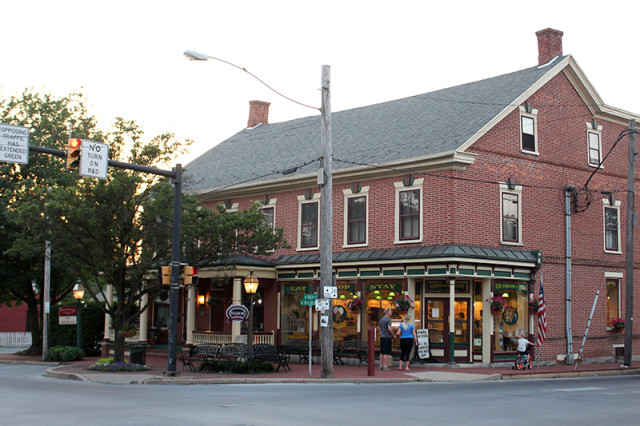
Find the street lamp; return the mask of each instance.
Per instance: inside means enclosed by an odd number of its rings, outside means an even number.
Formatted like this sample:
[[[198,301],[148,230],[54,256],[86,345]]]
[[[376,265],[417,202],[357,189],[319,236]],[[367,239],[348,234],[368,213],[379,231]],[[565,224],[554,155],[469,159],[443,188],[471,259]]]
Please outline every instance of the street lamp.
[[[73,288],[73,296],[75,300],[76,298],[77,304],[77,313],[76,311],[77,319],[77,347],[82,350],[82,328],[81,315],[82,301],[84,294],[84,288],[81,281],[79,279]]]
[[[244,279],[244,285],[246,293],[250,295],[250,305],[248,331],[247,345],[251,346],[253,342],[253,303],[254,295],[257,291],[259,283],[257,276],[253,273],[254,271],[250,269],[250,273]]]

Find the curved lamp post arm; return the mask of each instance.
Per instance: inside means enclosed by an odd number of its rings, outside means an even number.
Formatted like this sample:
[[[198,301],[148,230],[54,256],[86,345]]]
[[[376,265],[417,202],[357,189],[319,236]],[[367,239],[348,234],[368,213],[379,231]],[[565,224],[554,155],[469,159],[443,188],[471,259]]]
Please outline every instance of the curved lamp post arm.
[[[270,90],[280,96],[288,100],[301,106],[319,111],[321,111],[321,108],[314,107],[297,101],[287,96],[276,90],[269,85],[257,76],[249,71],[245,68],[237,65],[225,60],[207,55],[202,53],[191,50],[186,50],[183,55],[188,59],[194,61],[207,61],[208,59],[212,59],[227,64],[244,72],[248,74],[258,81]]]

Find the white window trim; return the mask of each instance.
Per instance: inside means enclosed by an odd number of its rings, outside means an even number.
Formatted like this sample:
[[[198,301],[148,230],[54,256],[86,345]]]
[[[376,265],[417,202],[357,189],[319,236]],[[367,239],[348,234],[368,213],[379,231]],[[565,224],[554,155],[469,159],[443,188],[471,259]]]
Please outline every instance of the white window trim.
[[[613,205],[610,204],[609,199],[605,198],[606,199],[602,199],[603,205],[603,214],[602,218],[603,222],[603,248],[605,253],[616,254],[622,254],[621,245],[621,218],[620,214],[621,200],[615,200]],[[618,250],[607,250],[606,245],[606,208],[613,208],[617,210],[618,224],[618,230],[617,234],[618,238],[617,247],[618,245]]]
[[[269,201],[267,204],[261,203],[260,208],[262,210],[266,209],[273,208],[273,228],[275,231],[276,225],[276,211],[277,213],[276,206],[277,198],[272,198],[274,199],[269,199]]]
[[[351,188],[343,190],[344,200],[343,239],[343,248],[362,247],[368,246],[369,243],[368,238],[369,234],[368,230],[369,226],[369,186],[363,186],[358,193],[353,193]],[[365,243],[349,244],[348,241],[348,200],[351,198],[365,197]]]
[[[296,251],[311,251],[319,249],[320,239],[320,235],[321,231],[320,226],[320,217],[321,207],[320,203],[321,193],[314,193],[312,199],[306,199],[304,195],[297,195],[298,203],[298,215],[297,238],[297,246]],[[302,248],[301,245],[302,236],[301,233],[302,209],[302,204],[317,203],[318,205],[318,223],[317,227],[318,231],[317,240],[317,245],[313,247],[306,247]]]
[[[522,197],[522,186],[517,185],[511,190],[506,183],[500,183],[499,206],[500,237],[500,244],[505,245],[518,246],[522,246],[524,245],[522,237],[523,228],[522,205],[523,200]],[[505,193],[518,195],[518,235],[517,237],[518,241],[503,241],[503,207],[502,205],[504,192]]]
[[[404,186],[404,182],[394,182],[395,192],[395,213],[394,217],[395,227],[395,237],[394,244],[409,244],[423,241],[424,218],[423,209],[424,204],[423,189],[423,184],[424,178],[414,180],[412,186]],[[399,227],[400,223],[399,218],[400,210],[399,197],[399,193],[403,191],[408,191],[410,190],[418,190],[419,192],[420,203],[419,210],[419,218],[420,222],[419,227],[419,234],[418,238],[410,240],[400,240],[400,231]]]
[[[237,202],[234,203],[233,202],[230,208],[226,208],[225,204],[223,202],[222,205],[225,209],[226,212],[231,213],[237,212],[239,207],[239,203]]]
[[[603,129],[602,125],[597,125],[596,129],[593,128],[593,124],[590,122],[586,122],[587,130],[587,141],[586,139],[587,146],[587,162],[588,166],[593,167],[598,167],[598,165],[590,163],[590,157],[589,152],[590,154],[589,133],[593,133],[598,135],[598,147],[600,155],[600,161],[602,162],[603,157],[602,140],[602,129]],[[604,165],[600,165],[600,168],[604,168]]]
[[[520,148],[521,152],[526,154],[533,155],[540,155],[538,149],[539,145],[539,141],[537,127],[538,120],[537,117],[538,110],[533,108],[531,113],[527,113],[524,106],[520,106],[519,127],[520,132],[519,134],[520,144]],[[523,150],[522,133],[523,135],[522,122],[522,116],[528,117],[533,119],[534,143],[534,151]]]

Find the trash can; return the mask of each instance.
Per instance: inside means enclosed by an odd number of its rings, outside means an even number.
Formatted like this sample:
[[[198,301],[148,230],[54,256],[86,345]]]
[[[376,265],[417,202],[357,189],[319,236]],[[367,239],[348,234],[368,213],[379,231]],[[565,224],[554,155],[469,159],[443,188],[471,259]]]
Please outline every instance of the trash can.
[[[147,343],[135,343],[129,345],[130,357],[130,362],[134,364],[138,364],[145,365],[146,363],[146,353]]]

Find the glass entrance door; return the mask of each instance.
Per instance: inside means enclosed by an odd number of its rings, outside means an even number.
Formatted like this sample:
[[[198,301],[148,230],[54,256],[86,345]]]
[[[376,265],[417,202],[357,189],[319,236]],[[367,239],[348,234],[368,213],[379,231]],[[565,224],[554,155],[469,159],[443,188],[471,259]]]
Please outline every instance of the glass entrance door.
[[[425,298],[426,313],[425,324],[429,331],[431,353],[434,359],[439,362],[448,362],[450,353],[449,336],[450,331],[449,322],[450,303],[448,298],[432,298]],[[470,315],[469,308],[470,304],[468,299],[455,299],[453,308],[454,318],[454,359],[458,362],[469,362],[471,353],[470,342]]]

